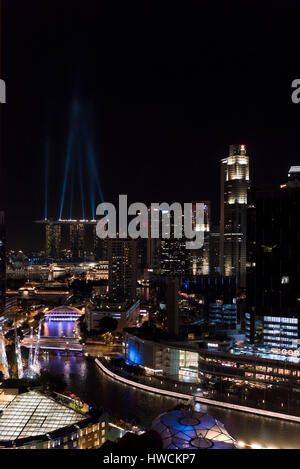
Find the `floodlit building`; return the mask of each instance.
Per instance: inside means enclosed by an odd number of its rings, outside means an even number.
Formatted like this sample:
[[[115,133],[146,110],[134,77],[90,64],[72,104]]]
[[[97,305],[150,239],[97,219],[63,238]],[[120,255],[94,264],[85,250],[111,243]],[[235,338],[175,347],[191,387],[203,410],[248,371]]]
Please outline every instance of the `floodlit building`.
[[[223,383],[241,384],[259,388],[270,386],[279,392],[288,390],[299,393],[300,387],[300,351],[283,349],[276,347],[242,345],[236,346],[230,337],[213,337],[195,341],[153,340],[149,337],[143,335],[139,329],[128,330],[124,333],[123,352],[125,357],[130,363],[138,365],[144,368],[147,374],[162,375],[175,381],[201,383],[207,379],[220,389]]]
[[[221,209],[220,232],[220,269],[221,275],[230,276],[236,276],[238,281],[238,287],[245,288],[246,284],[246,241],[247,219],[247,197],[250,186],[249,171],[249,157],[247,154],[245,145],[230,145],[229,150],[229,156],[221,160]]]
[[[137,282],[137,240],[126,238],[128,239],[115,238],[117,239],[108,238],[108,258],[109,266],[108,283],[110,296],[117,298],[122,298],[126,297],[135,298],[136,296]]]

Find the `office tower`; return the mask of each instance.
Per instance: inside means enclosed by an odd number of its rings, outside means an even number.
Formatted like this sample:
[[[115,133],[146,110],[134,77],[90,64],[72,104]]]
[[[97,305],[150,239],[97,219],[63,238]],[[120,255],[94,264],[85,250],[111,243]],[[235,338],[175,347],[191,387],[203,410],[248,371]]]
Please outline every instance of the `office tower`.
[[[136,296],[137,280],[137,240],[133,239],[121,239],[119,238],[113,239],[107,238],[108,251],[109,273],[108,281],[109,287],[109,293],[112,297],[119,298],[129,297],[134,299]]]
[[[246,341],[250,343],[254,343],[255,333],[255,323],[254,319],[249,312],[251,302],[253,302],[255,297],[255,291],[254,291],[256,275],[256,215],[255,192],[256,191],[252,190],[249,193],[247,213],[247,246],[246,279],[246,293],[247,291],[246,299],[245,312],[244,317],[245,321],[244,325]]]
[[[219,228],[213,227],[209,234],[208,243],[209,241],[209,271],[210,275],[213,275],[220,274],[220,237]]]
[[[164,210],[160,210],[159,215],[159,233],[157,233],[158,238],[151,238],[151,213],[149,208],[148,215],[148,238],[146,246],[147,250],[146,259],[147,267],[160,274],[168,276],[177,276],[188,275],[192,266],[190,251],[186,250],[184,237],[178,239],[174,237],[175,224],[173,211]],[[167,238],[162,237],[166,235],[162,221],[163,215],[168,215],[170,222],[170,237]]]
[[[249,158],[247,155],[245,145],[230,145],[229,150],[229,156],[221,160],[221,209],[220,232],[220,269],[221,275],[229,276],[233,275],[237,277],[238,287],[244,290],[246,283],[246,240],[247,218],[247,195],[250,187],[249,172]]]
[[[148,222],[149,230],[149,234],[147,242],[147,267],[158,273],[168,276],[177,276],[179,277],[193,275],[205,275],[209,273],[209,244],[210,216],[210,201],[192,201],[192,229],[195,231],[204,231],[204,244],[202,248],[198,249],[186,249],[186,239],[184,233],[184,213],[182,213],[180,221],[182,225],[182,237],[177,239],[174,235],[176,231],[175,217],[173,211],[164,210],[160,210],[159,221],[159,239],[151,238],[151,224],[150,213]],[[196,217],[196,203],[204,203],[204,218],[203,223],[197,226]],[[170,222],[170,238],[164,238],[162,216],[168,214]]]
[[[58,223],[48,221],[45,226],[46,236],[46,246],[45,250],[46,252],[46,256],[52,258],[58,258],[60,257],[61,249],[61,225]]]
[[[265,344],[280,350],[293,350],[299,348],[300,293],[300,167],[291,167],[289,173],[287,182],[274,190],[257,192],[255,196],[256,220],[254,233],[255,259],[255,275],[247,275],[247,316],[249,329],[248,340],[254,342],[254,322],[260,323],[262,328],[262,340]]]
[[[223,330],[230,329],[236,329],[237,321],[237,307],[235,303],[224,304],[219,300],[209,304],[208,308],[209,312],[209,322],[215,324],[218,328]]]
[[[82,223],[73,223],[75,224],[70,224],[70,247],[71,253],[73,258],[80,257],[84,257],[85,253],[85,225]]]
[[[0,210],[0,315],[2,314],[5,308],[6,292],[6,242],[5,229],[4,212]]]
[[[203,246],[199,249],[195,249],[190,251],[191,259],[190,275],[208,275],[210,272],[210,245],[209,241],[210,225],[210,201],[192,201],[192,226],[194,231],[204,231],[204,242]],[[203,224],[197,224],[196,219],[196,203],[204,203],[204,217]]]
[[[185,244],[185,239],[176,239],[173,237],[169,239],[161,239],[160,243],[159,258],[159,270],[161,274],[169,276],[181,276],[188,275],[191,269],[192,262],[192,258],[190,250],[187,250]]]

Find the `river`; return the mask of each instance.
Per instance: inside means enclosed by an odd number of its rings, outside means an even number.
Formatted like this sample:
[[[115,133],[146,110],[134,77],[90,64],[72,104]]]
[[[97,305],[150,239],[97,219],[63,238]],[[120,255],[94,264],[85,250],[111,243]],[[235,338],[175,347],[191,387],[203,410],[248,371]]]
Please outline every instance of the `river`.
[[[103,374],[94,362],[82,357],[63,357],[58,355],[47,358],[41,358],[41,367],[53,373],[62,375],[67,385],[67,389],[71,391],[90,404],[101,406],[112,416],[128,421],[134,420],[144,426],[150,426],[152,420],[160,413],[173,408],[181,401],[172,398],[164,397],[136,389],[124,384],[115,381]],[[219,408],[212,406],[201,406],[201,410],[209,413],[221,421],[233,437],[248,444],[258,444],[263,447],[282,448],[300,448],[300,424]],[[69,336],[73,329],[73,324],[67,323],[49,323],[44,330],[45,335],[61,335]]]

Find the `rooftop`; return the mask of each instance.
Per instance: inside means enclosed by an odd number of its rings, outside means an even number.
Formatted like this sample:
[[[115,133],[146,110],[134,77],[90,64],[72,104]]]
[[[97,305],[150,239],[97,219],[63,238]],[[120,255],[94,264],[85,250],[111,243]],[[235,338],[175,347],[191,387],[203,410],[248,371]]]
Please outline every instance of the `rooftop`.
[[[44,435],[64,427],[68,427],[87,419],[87,415],[81,413],[59,403],[54,399],[36,391],[31,391],[18,395],[12,390],[3,390],[0,394],[0,441],[15,440]]]

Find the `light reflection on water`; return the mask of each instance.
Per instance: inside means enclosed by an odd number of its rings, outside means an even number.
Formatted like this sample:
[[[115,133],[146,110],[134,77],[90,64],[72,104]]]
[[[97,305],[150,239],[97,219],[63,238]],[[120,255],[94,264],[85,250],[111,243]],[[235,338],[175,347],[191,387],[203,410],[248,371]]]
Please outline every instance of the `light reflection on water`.
[[[42,334],[43,336],[60,337],[73,337],[74,322],[72,321],[44,321],[43,323]]]
[[[102,406],[109,414],[127,421],[135,420],[142,425],[150,426],[153,419],[160,413],[174,408],[180,401],[171,398],[159,396],[131,388],[130,386],[119,383],[104,375],[93,361],[89,361],[82,357],[71,357],[52,356],[40,360],[42,367],[54,373],[63,375],[68,390],[79,396],[83,400],[92,405]],[[235,439],[241,440],[248,444],[258,443],[264,447],[289,448],[300,448],[300,424],[292,423],[214,407],[201,406],[201,411],[206,411],[222,422]]]
[[[149,393],[134,389],[126,385],[116,382],[104,375],[94,363],[82,357],[50,357],[49,360],[41,360],[42,367],[54,373],[63,375],[68,389],[90,404],[101,406],[111,415],[129,421],[135,419],[138,423],[149,426],[153,418],[177,405],[180,401],[166,397],[160,397]],[[300,424],[292,423],[213,407],[201,406],[201,411],[206,411],[221,421],[235,438],[248,444],[257,443],[265,447],[288,448],[300,448]]]

